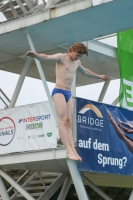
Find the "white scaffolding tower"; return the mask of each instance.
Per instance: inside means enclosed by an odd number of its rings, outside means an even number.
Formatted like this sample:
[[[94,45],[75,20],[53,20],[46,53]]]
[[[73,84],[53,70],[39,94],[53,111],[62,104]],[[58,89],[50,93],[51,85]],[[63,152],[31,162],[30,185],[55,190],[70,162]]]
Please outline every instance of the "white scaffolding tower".
[[[35,60],[35,62],[30,58],[25,58],[24,54],[29,48],[38,52],[55,53],[61,51],[66,52],[66,48],[74,42],[79,41],[84,41],[90,52],[89,59],[83,60],[83,63],[85,67],[93,68],[102,73],[106,70],[106,74],[113,79],[119,78],[117,58],[117,53],[116,49],[92,40],[93,38],[120,31],[132,27],[132,22],[130,16],[132,16],[132,10],[129,8],[133,6],[132,1],[122,2],[118,0],[92,8],[94,1],[89,0],[81,1],[70,1],[56,5],[51,1],[40,10],[34,13],[36,6],[38,6],[38,1],[29,0],[27,1],[13,0],[4,4],[0,1],[1,5],[0,9],[5,15],[7,19],[21,15],[22,17],[0,24],[0,50],[1,54],[0,69],[20,74],[20,77],[12,98],[8,107],[12,109],[15,105],[26,75],[37,78],[41,78],[43,85],[48,97],[48,98],[56,120],[54,108],[47,85],[46,78],[48,76],[48,81],[54,82],[55,78],[51,72],[51,69],[45,69],[46,64],[48,68],[53,65],[47,63],[45,64]],[[13,199],[15,196],[9,197],[8,192],[14,188],[16,197],[20,197],[24,196],[26,199],[33,200],[35,196],[34,197],[29,194],[28,189],[25,189],[28,183],[34,183],[34,178],[38,176],[42,186],[39,186],[45,191],[38,196],[38,200],[49,200],[54,193],[63,185],[63,186],[57,200],[63,200],[66,196],[70,186],[73,180],[79,200],[85,200],[90,199],[86,193],[82,180],[106,200],[111,200],[111,198],[101,191],[96,185],[104,185],[111,186],[111,182],[115,186],[124,186],[128,182],[128,186],[133,182],[131,177],[122,176],[116,175],[112,176],[107,174],[89,173],[84,173],[80,174],[77,168],[76,162],[66,159],[65,149],[62,147],[56,149],[50,150],[31,152],[26,152],[3,155],[0,156],[0,186],[0,192],[3,200]],[[28,170],[15,182],[3,169],[9,169]],[[41,172],[44,171],[48,173],[53,172],[57,173],[49,188],[46,187],[45,182],[41,173],[37,173],[37,171]],[[75,87],[88,84],[87,79],[83,79],[77,74],[74,79],[72,89],[73,97],[76,97]],[[121,5],[121,16],[119,16],[122,20],[123,16],[122,13],[128,11],[128,16],[124,15],[126,23],[119,23],[119,20],[116,20],[118,8]],[[107,81],[104,85],[100,95],[98,101],[102,102],[108,88],[110,81]],[[18,183],[31,171],[36,171],[30,175],[22,187]],[[1,177],[2,177],[13,186],[7,192]],[[112,27],[112,23],[108,20],[112,17],[116,24]],[[100,81],[89,80],[89,84]],[[117,98],[113,103],[113,105],[117,104],[118,100]],[[18,4],[20,13],[17,10],[16,3]],[[129,200],[133,199],[132,192]],[[74,140],[76,137],[76,130],[74,134]],[[104,63],[108,63],[106,68]],[[96,16],[97,18],[94,25],[94,22]],[[115,181],[117,177],[118,182]],[[26,15],[30,13],[32,15]]]

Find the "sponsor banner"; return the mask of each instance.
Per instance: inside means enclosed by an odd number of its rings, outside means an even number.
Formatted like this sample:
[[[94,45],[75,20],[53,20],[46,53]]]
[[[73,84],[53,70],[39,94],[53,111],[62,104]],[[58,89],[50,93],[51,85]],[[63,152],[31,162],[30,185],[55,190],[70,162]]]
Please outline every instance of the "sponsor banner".
[[[133,111],[132,111],[117,107],[96,102],[79,98],[78,97],[76,101],[77,107],[77,138],[78,154],[82,157],[83,161],[78,163],[78,167],[80,171],[89,171],[105,173],[121,174],[132,175],[133,173],[133,167],[132,169],[133,163]]]
[[[49,102],[44,102],[36,104],[28,105],[0,111],[0,154],[3,154],[15,152],[19,152],[31,150],[37,150],[42,149],[55,148],[57,145],[57,136],[58,136],[56,124],[52,111],[50,107]]]
[[[119,96],[120,106],[127,109],[132,110],[133,110],[133,69],[132,71],[133,65],[133,30],[126,30],[128,31],[121,32],[117,34],[118,53],[118,57],[120,74],[120,94]]]

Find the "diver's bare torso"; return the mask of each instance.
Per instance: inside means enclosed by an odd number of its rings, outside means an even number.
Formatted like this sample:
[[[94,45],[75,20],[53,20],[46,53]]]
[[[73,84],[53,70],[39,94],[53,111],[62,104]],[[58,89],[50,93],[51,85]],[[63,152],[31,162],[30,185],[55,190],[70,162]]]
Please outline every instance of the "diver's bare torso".
[[[61,89],[65,90],[69,90],[70,92],[71,88],[71,87],[74,76],[75,73],[80,64],[79,60],[73,61],[68,57],[68,54],[59,54],[59,61],[56,62],[56,83],[55,87]]]

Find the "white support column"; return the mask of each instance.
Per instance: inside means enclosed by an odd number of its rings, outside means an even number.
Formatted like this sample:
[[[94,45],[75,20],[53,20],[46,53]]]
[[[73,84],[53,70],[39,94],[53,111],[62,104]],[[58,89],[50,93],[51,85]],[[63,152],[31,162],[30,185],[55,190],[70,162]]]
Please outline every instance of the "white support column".
[[[35,6],[33,4],[34,2],[33,1],[25,0],[24,0],[30,10],[31,9]]]
[[[0,193],[2,200],[10,200],[9,196],[7,192],[6,188],[2,179],[0,175]]]
[[[113,200],[101,190],[97,187],[88,179],[83,175],[82,176],[83,181],[87,183],[89,187],[90,187],[104,199],[107,200]]]
[[[18,15],[15,9],[14,8],[13,4],[10,4],[9,7],[10,7],[12,12],[14,16],[15,17],[19,16]]]
[[[133,200],[133,189],[132,191],[128,200]]]
[[[116,105],[121,101],[123,97],[123,93],[121,93],[112,103],[111,105]]]
[[[119,97],[117,97],[112,103],[111,105],[117,105],[119,101]]]
[[[21,74],[16,87],[10,103],[10,104],[8,108],[10,108],[14,107],[16,102],[22,86],[25,78],[30,66],[32,59],[31,58],[27,58],[26,62]]]
[[[109,80],[104,83],[104,84],[100,95],[98,101],[101,102],[103,101],[105,95],[109,85],[110,81],[111,80]]]
[[[65,200],[66,197],[70,187],[72,183],[72,180],[70,175],[68,175],[63,185],[60,193],[57,199],[58,200]]]
[[[25,190],[17,183],[8,175],[1,169],[0,170],[0,175],[8,182],[19,192],[27,199],[30,200],[36,200]],[[7,199],[1,199],[4,200],[9,200]]]
[[[54,3],[54,0],[48,0],[46,6],[46,8],[51,8]]]
[[[74,78],[72,84],[72,86],[71,90],[73,99],[73,112],[72,123],[72,127],[73,139],[74,143],[75,143],[77,139],[76,126],[76,98],[75,100],[76,94],[76,74],[75,72]]]
[[[0,89],[0,91],[7,100],[9,103],[10,101],[10,100],[5,93],[4,93],[2,89]]]
[[[91,200],[89,199],[88,199],[85,188],[84,187],[80,174],[77,168],[76,161],[70,160],[71,159],[66,159],[69,170],[74,184],[79,200]]]
[[[21,7],[20,8],[23,12],[25,15],[27,12],[27,10],[26,9],[20,0],[16,0],[17,4]]]
[[[57,118],[54,105],[50,94],[49,89],[47,85],[46,79],[42,68],[41,64],[39,60],[35,59],[36,64],[41,78],[45,89],[46,93],[48,97],[49,102],[55,118],[57,125],[58,123]],[[36,50],[34,46],[33,42],[29,33],[27,32],[25,32],[30,46],[32,51],[36,52]]]
[[[76,98],[73,98],[73,111],[72,124],[72,130],[74,145],[76,143],[77,139],[77,132],[76,119]]]
[[[72,96],[75,97],[76,97],[76,74],[75,72],[74,78],[72,84],[72,90],[71,88]]]
[[[7,103],[4,101],[2,97],[0,97],[1,101],[5,104],[6,107],[8,107]]]

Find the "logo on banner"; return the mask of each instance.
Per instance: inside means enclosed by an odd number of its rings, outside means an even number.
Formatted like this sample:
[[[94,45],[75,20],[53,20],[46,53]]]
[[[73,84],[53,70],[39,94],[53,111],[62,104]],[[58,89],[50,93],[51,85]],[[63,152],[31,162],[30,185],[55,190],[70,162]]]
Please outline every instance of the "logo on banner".
[[[46,115],[34,116],[21,119],[18,119],[18,123],[24,122],[23,123],[33,122],[40,121],[49,120],[51,116],[51,114],[48,114]]]
[[[5,146],[9,145],[12,141],[15,135],[16,128],[15,123],[12,118],[6,117],[4,117],[0,119],[0,144],[1,146]]]
[[[79,170],[90,171],[106,172],[121,173],[125,173],[129,170],[131,165],[130,161],[132,157],[133,153],[133,143],[131,138],[130,140],[130,134],[132,134],[132,125],[128,122],[133,119],[133,115],[130,111],[127,115],[127,111],[114,107],[110,108],[110,106],[98,103],[93,102],[93,105],[90,100],[89,102],[85,104],[84,101],[80,101],[80,99],[77,99],[77,136],[78,152],[83,159],[83,163],[79,163]],[[127,153],[127,148],[130,150],[131,154]],[[128,117],[128,120],[126,122],[126,118],[125,113]],[[94,158],[90,163],[90,157]],[[121,120],[123,116],[124,120]],[[131,133],[127,132],[131,130]],[[132,170],[131,168],[131,173],[133,174]],[[120,115],[122,117],[119,119]],[[126,138],[125,140],[122,138]],[[129,164],[129,168],[127,168],[128,166]],[[130,119],[129,117],[130,114]]]
[[[81,108],[78,113],[78,123],[81,123],[83,125],[88,125],[86,126],[90,125],[93,126],[93,125],[97,127],[101,127],[100,128],[104,127],[103,122],[103,116],[99,109],[95,106],[92,104],[87,104]],[[89,110],[94,111],[92,112],[96,115],[93,117],[89,117],[89,114],[91,114],[87,111],[91,111]],[[81,128],[86,128],[82,126]]]
[[[36,139],[36,135],[30,135],[29,134],[28,139]]]
[[[48,135],[46,136],[51,137],[52,136],[52,132],[50,132],[46,134]]]
[[[98,117],[103,118],[103,117],[100,111],[99,112],[99,108],[98,110],[97,107],[92,104],[86,104],[86,105],[82,107],[79,111],[79,113],[84,114],[89,110],[92,110],[97,116]]]
[[[45,134],[42,134],[37,136],[40,138],[41,137],[45,137]]]
[[[43,127],[43,123],[41,121],[40,123],[26,124],[26,130],[37,129],[42,129]]]
[[[130,109],[128,110],[133,110],[133,82],[131,81],[129,81],[125,79],[123,79],[123,92],[124,90],[123,94],[124,92],[122,103],[122,107],[125,108]]]

